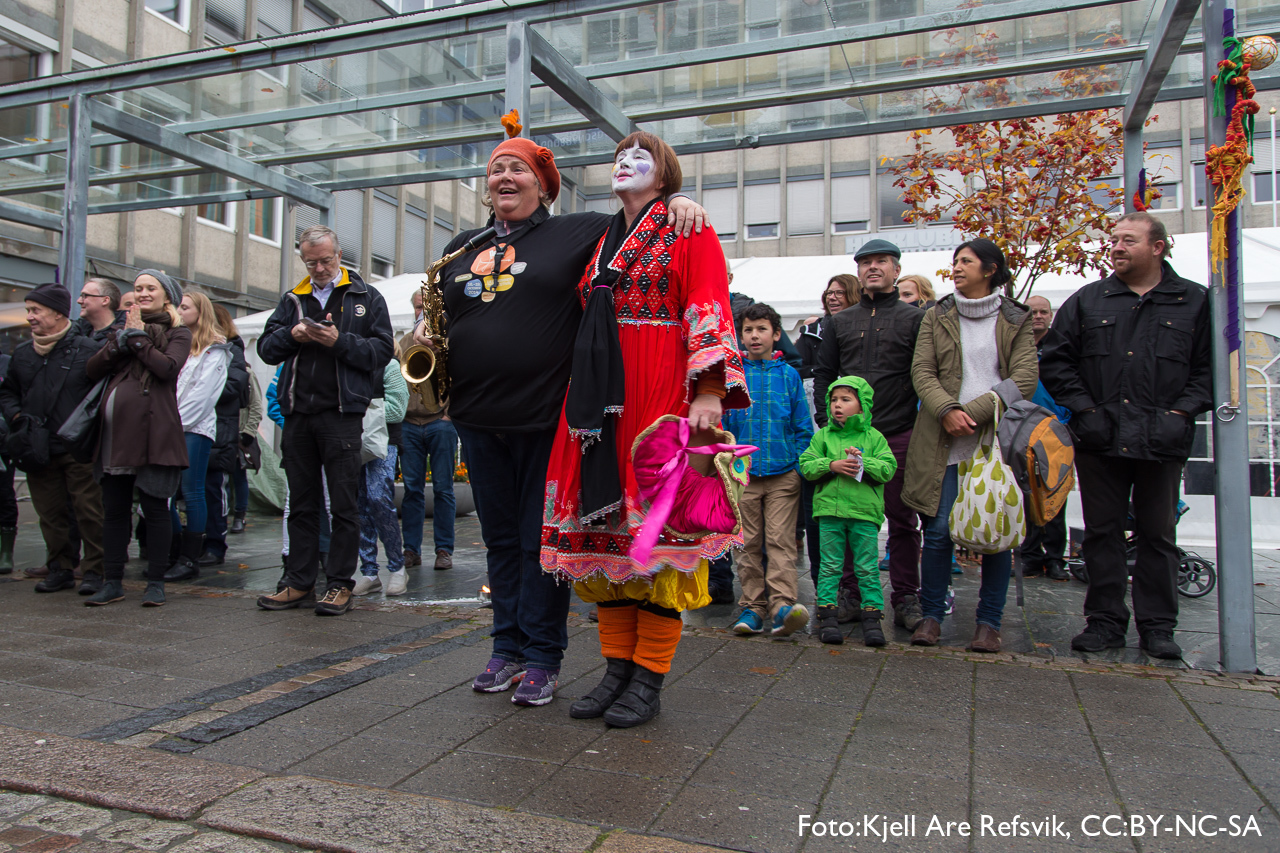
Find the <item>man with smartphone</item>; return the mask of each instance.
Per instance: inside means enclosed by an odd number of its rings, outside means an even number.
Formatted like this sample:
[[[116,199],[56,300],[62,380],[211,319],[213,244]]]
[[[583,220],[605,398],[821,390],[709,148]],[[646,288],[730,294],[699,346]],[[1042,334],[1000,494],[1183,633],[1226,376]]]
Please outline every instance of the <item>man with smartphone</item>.
[[[282,297],[258,341],[258,353],[267,364],[284,364],[278,382],[277,398],[284,420],[282,455],[290,492],[289,547],[283,590],[258,598],[258,606],[269,611],[299,607],[311,594],[318,574],[320,517],[324,510],[322,472],[329,491],[332,532],[326,571],[328,588],[315,604],[316,615],[340,615],[350,608],[359,544],[358,483],[361,470],[360,451],[363,419],[370,400],[381,395],[381,377],[395,350],[390,317],[382,296],[342,264],[337,234],[325,226],[312,226],[299,235],[299,254],[310,275]]]

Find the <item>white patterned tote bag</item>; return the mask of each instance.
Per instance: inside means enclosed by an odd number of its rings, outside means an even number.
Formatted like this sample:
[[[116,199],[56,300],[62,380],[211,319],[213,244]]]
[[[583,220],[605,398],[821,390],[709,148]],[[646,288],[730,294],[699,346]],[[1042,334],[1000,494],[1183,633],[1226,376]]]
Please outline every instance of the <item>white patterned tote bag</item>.
[[[995,436],[999,424],[1001,403],[994,393],[995,401],[995,415],[993,424],[983,432],[982,438],[973,455],[958,464],[958,496],[949,515],[950,536],[955,543],[979,554],[995,554],[1018,547],[1024,538],[1026,528],[1023,498],[1012,470],[995,446]]]

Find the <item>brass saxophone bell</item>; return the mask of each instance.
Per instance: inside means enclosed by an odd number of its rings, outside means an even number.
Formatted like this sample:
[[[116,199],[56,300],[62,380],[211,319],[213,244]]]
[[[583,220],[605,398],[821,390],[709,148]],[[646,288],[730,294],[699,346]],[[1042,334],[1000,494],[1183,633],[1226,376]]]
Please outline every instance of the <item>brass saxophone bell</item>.
[[[407,383],[416,384],[426,382],[434,372],[437,362],[435,354],[431,348],[419,344],[411,347],[405,352],[401,359],[400,370]]]

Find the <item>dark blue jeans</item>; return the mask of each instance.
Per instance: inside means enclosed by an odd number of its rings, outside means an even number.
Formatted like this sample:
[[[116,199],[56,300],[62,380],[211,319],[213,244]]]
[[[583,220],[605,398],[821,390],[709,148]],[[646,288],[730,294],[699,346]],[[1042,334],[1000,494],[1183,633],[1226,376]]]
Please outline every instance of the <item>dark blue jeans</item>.
[[[455,545],[454,533],[456,509],[453,482],[458,434],[451,421],[441,419],[424,425],[403,422],[400,449],[400,465],[404,487],[404,496],[401,507],[401,526],[405,549],[421,555],[425,514],[425,472],[428,458],[430,462],[433,494],[433,525],[434,549],[452,553]]]
[[[937,515],[932,517],[921,515],[924,525],[924,536],[922,553],[920,599],[923,615],[942,622],[944,617],[946,592],[951,580],[951,565],[954,547],[948,528],[949,515],[958,495],[958,465],[951,465],[946,469],[942,482],[941,496]],[[992,555],[983,555],[978,607],[976,613],[976,622],[986,624],[999,631],[1012,568],[1012,550]]]
[[[205,549],[224,557],[227,550],[226,538],[227,532],[226,517],[228,513],[226,496],[223,487],[227,475],[222,470],[210,467],[206,474],[205,488],[206,504],[208,513],[205,531]]]
[[[249,499],[249,487],[246,468],[240,466],[235,473],[230,476],[231,485],[234,491],[234,508],[236,513],[243,514],[247,512]]]
[[[499,433],[456,426],[468,459],[471,483],[485,545],[494,619],[492,632],[494,656],[542,669],[558,670],[568,641],[567,620],[571,588],[542,570],[539,557],[547,469],[555,430]]]
[[[211,438],[188,432],[185,435],[189,466],[183,472],[178,494],[185,503],[186,523],[185,527],[181,527],[177,505],[177,497],[171,503],[171,517],[172,531],[181,530],[192,533],[205,533],[207,518],[207,508],[205,492],[205,481],[209,457],[213,442]],[[161,543],[150,543],[159,547]]]

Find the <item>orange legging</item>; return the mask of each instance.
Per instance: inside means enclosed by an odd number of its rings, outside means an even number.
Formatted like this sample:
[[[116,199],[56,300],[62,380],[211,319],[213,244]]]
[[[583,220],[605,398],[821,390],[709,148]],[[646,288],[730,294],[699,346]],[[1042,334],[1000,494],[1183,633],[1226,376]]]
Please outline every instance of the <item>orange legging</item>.
[[[603,602],[598,608],[601,649],[604,657],[631,660],[649,670],[658,673],[668,673],[681,636],[682,622],[677,613],[664,608],[644,607],[637,602],[618,605]]]

